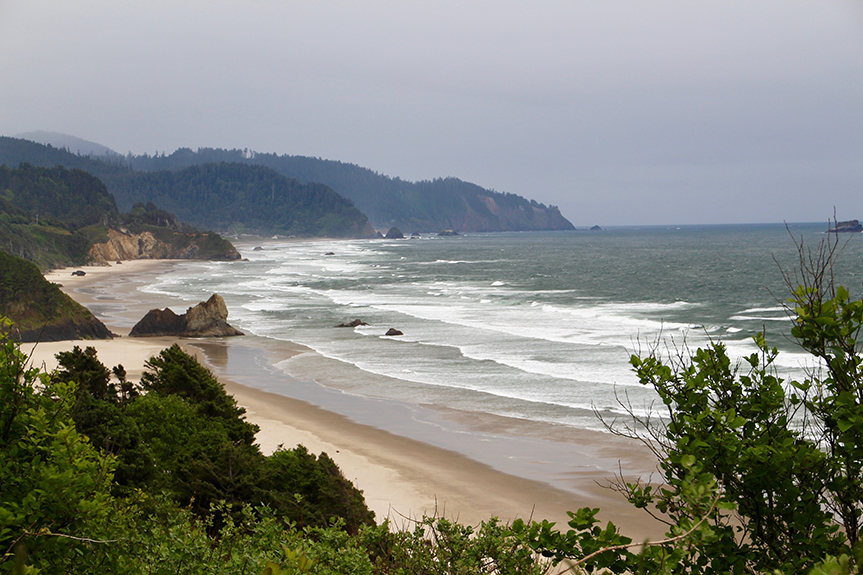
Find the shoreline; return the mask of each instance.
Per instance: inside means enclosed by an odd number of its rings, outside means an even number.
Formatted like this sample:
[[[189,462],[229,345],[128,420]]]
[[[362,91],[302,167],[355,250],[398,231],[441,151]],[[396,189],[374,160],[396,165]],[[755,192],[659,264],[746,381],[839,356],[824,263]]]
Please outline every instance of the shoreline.
[[[139,379],[145,360],[176,342],[210,368],[247,413],[247,419],[262,427],[256,440],[266,454],[283,444],[287,449],[303,443],[312,453],[327,452],[363,493],[379,521],[389,517],[396,526],[425,514],[442,516],[472,525],[495,516],[508,523],[517,518],[547,519],[565,527],[568,512],[584,506],[601,507],[600,519],[624,526],[624,534],[635,539],[662,536],[662,526],[628,504],[618,493],[597,485],[613,477],[615,458],[638,463],[637,467],[649,469],[643,449],[597,432],[582,430],[560,445],[584,461],[576,472],[560,473],[559,484],[571,487],[564,490],[550,480],[539,480],[501,471],[479,461],[456,441],[453,449],[441,448],[438,442],[423,441],[432,431],[417,424],[404,433],[375,424],[385,418],[393,419],[404,406],[385,400],[368,400],[366,407],[353,407],[358,413],[343,413],[330,409],[320,389],[311,389],[312,401],[261,388],[254,383],[275,377],[290,382],[291,378],[277,368],[276,363],[303,351],[302,346],[250,336],[209,340],[172,338],[127,338],[128,331],[149,309],[169,306],[180,313],[189,305],[161,295],[144,293],[138,289],[151,283],[151,278],[178,265],[195,265],[195,261],[137,260],[107,267],[84,267],[86,277],[71,277],[71,268],[46,273],[48,280],[61,283],[65,292],[87,307],[121,338],[109,340],[42,343],[34,353],[35,364],[54,368],[53,354],[76,345],[96,347],[101,361],[109,367],[122,362],[131,379]],[[492,417],[466,422],[466,414],[417,406],[438,415],[445,422],[495,433],[508,423]],[[495,449],[511,449],[519,438],[504,442],[499,435]],[[353,404],[363,404],[357,397],[330,390]],[[407,412],[405,425],[413,426],[412,414]],[[240,364],[246,373],[237,373],[236,364]],[[294,382],[319,387],[315,382]],[[268,363],[263,367],[254,365],[256,361]],[[531,443],[522,441],[528,451]]]

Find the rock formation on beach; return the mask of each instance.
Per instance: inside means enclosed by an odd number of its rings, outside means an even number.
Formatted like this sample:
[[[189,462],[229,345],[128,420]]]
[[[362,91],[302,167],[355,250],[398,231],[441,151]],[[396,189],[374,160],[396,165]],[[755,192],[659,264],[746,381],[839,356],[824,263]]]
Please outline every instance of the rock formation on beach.
[[[191,337],[219,337],[245,335],[240,331],[234,328],[227,323],[228,310],[223,298],[217,294],[213,294],[209,300],[189,308],[185,314],[178,315],[168,308],[163,310],[155,309],[149,311],[132,329],[129,335],[133,337],[168,336]]]
[[[170,243],[158,238],[150,231],[139,233],[132,233],[125,230],[108,229],[107,234],[107,241],[95,244],[89,249],[88,260],[96,264],[104,264],[111,261],[142,259],[197,259],[220,260],[237,260],[241,257],[238,251],[232,245],[215,234],[197,232],[184,234],[179,232],[171,232],[172,237]],[[210,246],[216,242],[219,246]]]

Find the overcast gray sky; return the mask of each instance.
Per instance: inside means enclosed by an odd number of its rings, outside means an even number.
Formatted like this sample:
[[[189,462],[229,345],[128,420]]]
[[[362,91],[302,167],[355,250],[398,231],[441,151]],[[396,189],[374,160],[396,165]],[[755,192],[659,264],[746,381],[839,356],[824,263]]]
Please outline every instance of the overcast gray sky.
[[[340,160],[410,180],[450,176],[557,205],[575,225],[662,224],[826,221],[836,207],[839,218],[863,218],[863,4],[862,0],[758,1],[407,1],[170,0],[0,0],[0,135],[40,130],[63,132],[100,143],[120,152],[170,152],[179,147],[235,147]]]

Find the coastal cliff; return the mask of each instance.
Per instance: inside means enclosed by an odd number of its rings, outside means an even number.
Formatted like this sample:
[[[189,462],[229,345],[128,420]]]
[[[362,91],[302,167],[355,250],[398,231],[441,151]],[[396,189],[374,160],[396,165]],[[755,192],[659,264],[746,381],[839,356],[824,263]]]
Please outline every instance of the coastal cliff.
[[[201,232],[151,203],[133,205],[129,213],[119,213],[113,198],[101,180],[81,170],[59,167],[45,168],[23,163],[17,168],[0,167],[0,250],[33,262],[42,270],[89,263],[101,264],[124,259],[159,259],[163,258],[233,260],[241,256],[230,242],[213,232]]]
[[[152,231],[144,231],[140,233],[132,233],[126,230],[109,229],[107,233],[107,241],[93,244],[88,252],[87,261],[98,265],[120,260],[147,259],[194,259],[217,260],[238,260],[241,256],[231,243],[214,234],[198,232],[194,233],[168,232],[167,241],[156,237]]]
[[[571,223],[562,216],[557,208],[529,202],[517,202],[509,201],[489,195],[477,194],[477,198],[481,204],[477,210],[469,204],[458,217],[450,217],[446,227],[465,232],[559,230],[573,229]]]

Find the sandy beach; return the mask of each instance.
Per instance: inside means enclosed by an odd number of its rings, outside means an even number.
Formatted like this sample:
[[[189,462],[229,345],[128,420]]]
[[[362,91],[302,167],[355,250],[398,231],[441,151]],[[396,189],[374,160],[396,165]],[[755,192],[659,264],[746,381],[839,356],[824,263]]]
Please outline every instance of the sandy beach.
[[[568,434],[574,457],[585,457],[584,469],[566,480],[573,488],[561,489],[540,477],[521,477],[499,471],[454,449],[445,449],[423,439],[392,432],[383,426],[364,424],[327,408],[325,394],[319,403],[268,392],[255,385],[272,372],[252,366],[238,373],[234,357],[265,357],[273,364],[301,351],[291,344],[247,336],[212,340],[127,337],[130,329],[149,309],[169,307],[181,314],[189,304],[141,291],[155,276],[177,265],[194,266],[195,262],[140,260],[104,267],[84,267],[85,276],[71,276],[73,268],[50,271],[45,278],[62,285],[65,292],[87,307],[119,337],[112,340],[41,343],[33,349],[25,343],[23,350],[31,353],[34,365],[56,368],[55,354],[76,345],[96,347],[99,359],[109,367],[122,363],[132,381],[138,379],[148,358],[177,342],[207,365],[247,411],[247,418],[261,427],[257,440],[263,452],[270,453],[282,445],[289,448],[301,443],[314,453],[327,452],[363,493],[379,521],[389,517],[396,526],[407,526],[410,519],[428,515],[445,516],[473,526],[494,515],[507,522],[520,518],[548,519],[562,525],[568,519],[566,511],[588,506],[602,508],[601,521],[614,521],[628,535],[637,539],[661,537],[663,528],[644,513],[631,508],[618,494],[600,485],[612,478],[620,461],[648,474],[654,465],[649,453],[641,446],[607,434],[585,431]],[[491,419],[462,422],[476,429],[498,430],[508,422]],[[388,417],[397,407],[377,403],[365,408],[370,416]],[[453,421],[464,415],[447,414]]]

